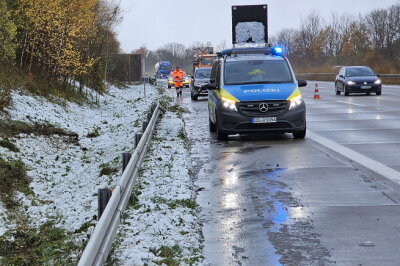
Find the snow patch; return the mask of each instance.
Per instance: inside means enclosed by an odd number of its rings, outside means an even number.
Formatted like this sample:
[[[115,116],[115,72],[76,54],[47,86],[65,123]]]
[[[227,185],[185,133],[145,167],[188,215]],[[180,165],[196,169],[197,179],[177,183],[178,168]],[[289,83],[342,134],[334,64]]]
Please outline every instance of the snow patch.
[[[120,244],[116,247],[113,257],[118,259],[121,265],[129,265],[148,264],[153,265],[155,261],[164,259],[153,253],[163,246],[172,247],[176,245],[182,249],[181,254],[174,258],[179,260],[190,259],[201,256],[202,245],[200,225],[196,210],[184,205],[179,205],[172,207],[168,205],[185,200],[195,202],[196,195],[193,190],[193,181],[188,169],[191,169],[190,155],[181,136],[184,129],[184,123],[175,113],[167,112],[162,119],[157,128],[156,138],[152,141],[150,150],[142,166],[144,170],[137,183],[141,188],[137,204],[130,206],[126,212],[127,218],[120,227],[118,237]]]
[[[240,22],[235,26],[236,42],[237,44],[254,43],[265,43],[265,26],[260,22]]]

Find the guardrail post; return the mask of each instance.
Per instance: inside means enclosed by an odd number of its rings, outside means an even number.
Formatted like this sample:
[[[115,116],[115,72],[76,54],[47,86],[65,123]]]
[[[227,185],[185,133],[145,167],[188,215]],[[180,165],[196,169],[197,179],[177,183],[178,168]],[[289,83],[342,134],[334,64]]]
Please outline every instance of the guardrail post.
[[[151,120],[152,114],[154,112],[148,112],[147,115],[147,122],[149,122]]]
[[[148,122],[147,121],[143,121],[142,124],[142,132],[146,132],[145,131],[148,125]]]
[[[137,147],[139,143],[142,136],[142,133],[136,133],[135,136],[135,149]]]
[[[124,172],[131,158],[132,154],[130,153],[122,153],[122,172]]]
[[[97,219],[99,220],[102,214],[105,209],[110,198],[111,198],[112,192],[110,189],[98,189],[98,215]]]

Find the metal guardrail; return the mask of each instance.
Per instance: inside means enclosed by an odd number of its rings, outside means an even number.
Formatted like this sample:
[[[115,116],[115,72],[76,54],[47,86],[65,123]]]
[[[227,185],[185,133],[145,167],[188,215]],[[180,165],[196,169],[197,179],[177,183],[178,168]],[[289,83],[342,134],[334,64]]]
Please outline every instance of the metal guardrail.
[[[338,74],[336,73],[297,73],[294,75],[299,76],[317,76],[328,75],[332,75],[336,76]],[[379,74],[380,77],[391,78],[400,78],[400,74]]]
[[[106,260],[111,248],[112,243],[115,237],[118,226],[120,224],[122,215],[127,205],[134,185],[135,185],[140,167],[142,162],[153,131],[160,112],[160,104],[158,103],[154,110],[147,127],[135,149],[129,162],[118,183],[114,189],[111,197],[95,228],[95,229],[80,259],[78,266],[103,265]]]

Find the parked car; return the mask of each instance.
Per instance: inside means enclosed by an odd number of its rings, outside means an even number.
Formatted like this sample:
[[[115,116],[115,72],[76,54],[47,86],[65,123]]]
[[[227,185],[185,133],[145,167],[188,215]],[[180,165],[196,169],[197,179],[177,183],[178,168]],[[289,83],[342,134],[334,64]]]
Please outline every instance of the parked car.
[[[346,97],[351,93],[365,93],[368,95],[372,92],[377,95],[381,95],[382,91],[382,83],[379,77],[370,67],[366,66],[343,66],[340,70],[335,80],[335,91],[336,95],[340,95],[343,92]]]
[[[203,67],[199,68],[196,68],[196,69],[190,83],[191,93],[191,99],[196,101],[198,100],[198,96],[207,96],[208,92],[205,86],[210,82],[211,67]]]

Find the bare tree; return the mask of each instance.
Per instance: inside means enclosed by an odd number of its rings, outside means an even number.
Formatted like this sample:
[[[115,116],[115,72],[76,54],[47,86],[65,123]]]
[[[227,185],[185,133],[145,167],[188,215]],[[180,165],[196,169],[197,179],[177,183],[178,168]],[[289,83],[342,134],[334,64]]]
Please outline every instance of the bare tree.
[[[314,50],[315,42],[320,34],[322,27],[323,23],[322,19],[316,11],[312,11],[306,18],[301,18],[301,24],[300,29],[296,37],[295,48],[297,57],[302,57],[308,60],[314,60],[314,55],[318,53]]]
[[[215,49],[217,52],[221,51],[225,49],[227,49],[227,43],[226,39],[221,40],[216,46]]]
[[[295,45],[296,39],[298,35],[298,31],[297,31],[293,29],[284,29],[279,32],[277,36],[275,37],[270,38],[272,42],[278,44],[278,45],[283,47],[285,51],[285,54],[289,57],[293,55],[295,51]]]
[[[388,30],[388,11],[383,9],[378,9],[373,11],[365,16],[364,22],[367,27],[367,29],[368,35],[373,46],[375,48],[383,49],[383,48],[387,47],[387,41],[386,34]]]

